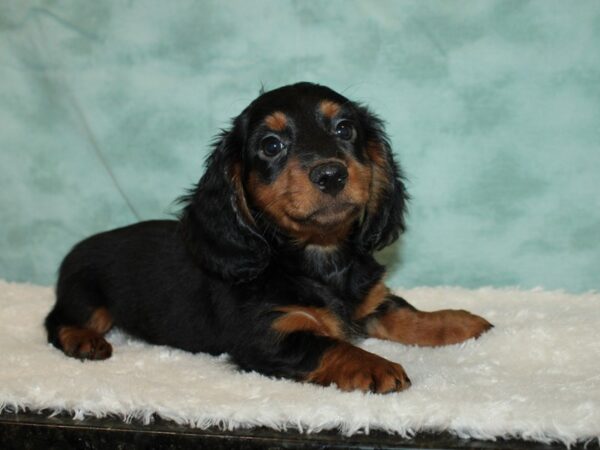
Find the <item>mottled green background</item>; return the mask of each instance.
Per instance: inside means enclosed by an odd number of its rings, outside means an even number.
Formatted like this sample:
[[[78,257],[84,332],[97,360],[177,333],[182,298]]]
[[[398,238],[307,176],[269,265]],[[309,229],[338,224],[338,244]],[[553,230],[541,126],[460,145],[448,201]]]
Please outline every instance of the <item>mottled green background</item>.
[[[394,286],[434,285],[546,287],[578,291],[600,288],[600,1],[372,1],[56,1],[0,0],[0,278],[51,284],[60,258],[75,242],[90,233],[136,221],[133,211],[143,219],[163,217],[177,210],[172,201],[201,176],[210,138],[256,96],[262,83],[267,89],[301,80],[322,82],[354,99],[365,102],[387,120],[394,147],[408,177],[411,196],[409,231],[400,243],[384,251],[382,258],[390,262],[389,281]]]

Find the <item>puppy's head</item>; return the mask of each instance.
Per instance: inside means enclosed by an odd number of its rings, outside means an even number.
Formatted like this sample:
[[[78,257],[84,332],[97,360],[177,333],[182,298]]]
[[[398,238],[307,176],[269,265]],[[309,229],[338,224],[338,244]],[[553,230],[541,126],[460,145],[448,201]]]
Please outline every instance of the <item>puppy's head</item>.
[[[207,171],[188,200],[183,216],[186,231],[198,248],[196,253],[205,263],[205,267],[215,270],[227,279],[248,279],[254,277],[268,265],[270,251],[269,232],[282,236],[295,246],[313,245],[334,248],[343,243],[354,245],[359,252],[371,252],[392,242],[404,228],[403,218],[406,194],[381,121],[366,109],[326,87],[309,83],[298,83],[262,94],[235,119],[231,130],[223,133],[208,161]]]

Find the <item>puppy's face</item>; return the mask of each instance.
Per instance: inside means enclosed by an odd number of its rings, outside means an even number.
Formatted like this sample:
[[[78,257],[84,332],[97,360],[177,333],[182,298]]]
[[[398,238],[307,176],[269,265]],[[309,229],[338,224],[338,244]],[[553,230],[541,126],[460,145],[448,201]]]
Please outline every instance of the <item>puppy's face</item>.
[[[360,108],[332,90],[318,85],[292,85],[263,94],[247,108],[245,159],[245,189],[249,202],[255,210],[262,211],[268,219],[297,241],[308,244],[334,245],[347,236],[355,222],[362,217],[374,193],[373,188],[377,170],[372,153],[373,143],[368,144]]]
[[[301,246],[315,245],[328,252],[342,245],[346,252],[336,254],[370,254],[394,242],[404,229],[404,215],[407,196],[400,172],[381,121],[366,108],[351,101],[324,86],[304,82],[287,86],[262,94],[232,121],[232,127],[219,135],[207,160],[206,171],[194,189],[181,200],[186,204],[181,215],[181,229],[187,246],[203,267],[227,280],[238,283],[255,279],[267,268],[277,254],[271,247],[282,233]]]

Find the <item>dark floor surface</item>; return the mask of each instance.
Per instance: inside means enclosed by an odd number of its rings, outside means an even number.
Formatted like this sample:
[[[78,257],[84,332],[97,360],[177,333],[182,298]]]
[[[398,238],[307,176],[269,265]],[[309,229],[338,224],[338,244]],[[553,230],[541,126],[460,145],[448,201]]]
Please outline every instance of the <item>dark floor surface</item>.
[[[411,439],[404,439],[398,436],[379,432],[372,432],[368,435],[342,436],[332,431],[309,434],[302,434],[293,431],[279,432],[265,428],[229,431],[215,429],[201,430],[178,425],[171,422],[158,419],[151,426],[135,423],[125,423],[117,419],[89,419],[77,421],[65,416],[50,418],[45,415],[30,413],[2,413],[0,417],[0,450],[22,449],[35,450],[126,449],[176,450],[199,449],[215,450],[228,449],[250,450],[259,449],[439,449],[471,449],[494,450],[503,449],[526,450],[545,450],[566,449],[562,444],[545,445],[540,443],[514,440],[481,441],[460,439],[447,433],[435,434],[420,434]],[[588,450],[600,449],[597,441],[584,447]],[[584,449],[583,443],[570,449]]]

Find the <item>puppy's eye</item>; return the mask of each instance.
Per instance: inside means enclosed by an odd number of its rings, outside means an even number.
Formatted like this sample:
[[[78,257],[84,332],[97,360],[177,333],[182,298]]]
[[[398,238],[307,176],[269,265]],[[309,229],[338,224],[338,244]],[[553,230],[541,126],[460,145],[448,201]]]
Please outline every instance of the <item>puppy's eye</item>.
[[[352,140],[356,135],[356,131],[353,125],[350,121],[346,120],[341,120],[336,126],[335,130],[335,134],[340,138],[344,140]]]
[[[270,157],[274,157],[280,153],[285,149],[285,144],[275,136],[267,136],[262,140],[260,145],[261,149],[265,156]]]

